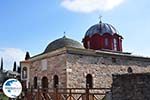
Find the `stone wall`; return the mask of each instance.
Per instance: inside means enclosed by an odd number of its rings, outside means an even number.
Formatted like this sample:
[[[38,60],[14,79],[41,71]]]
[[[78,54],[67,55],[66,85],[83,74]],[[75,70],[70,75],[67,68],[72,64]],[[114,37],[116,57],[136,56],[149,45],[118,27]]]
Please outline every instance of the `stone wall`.
[[[76,87],[85,88],[86,84],[86,76],[87,74],[91,74],[93,77],[93,83],[95,88],[106,87],[111,87],[112,81],[112,74],[119,74],[128,73],[127,71],[129,67],[131,67],[133,71],[133,73],[139,73],[150,72],[150,62],[147,61],[142,58],[136,58],[123,56],[119,56],[102,54],[100,55],[101,54],[94,56],[96,55],[90,55],[73,53],[69,53],[68,55],[67,53],[67,69],[69,70],[67,73],[67,87]],[[115,62],[114,60],[115,58]]]
[[[30,87],[35,87],[33,86],[34,84],[34,77],[38,77],[37,78],[38,87],[41,88],[42,86],[42,82],[41,82],[43,77],[47,77],[48,79],[48,86],[49,88],[53,88],[53,81],[54,83],[53,79],[54,75],[57,75],[59,78],[59,86],[60,88],[65,87],[66,87],[66,80],[67,82],[66,77],[66,58],[65,54],[57,54],[59,55],[52,56],[48,56],[43,58],[37,59],[33,61],[30,61],[30,66],[28,66],[29,68],[28,73],[29,71],[29,81]],[[45,59],[45,63],[43,66],[42,64]]]
[[[113,75],[112,93],[112,100],[150,100],[150,73],[143,73],[139,74],[129,74],[117,75]]]
[[[91,74],[93,78],[93,87],[96,88],[107,88],[111,87],[112,81],[112,74],[121,74],[128,73],[127,71],[130,66],[133,71],[133,73],[141,73],[150,72],[150,59],[148,58],[140,57],[136,57],[128,54],[118,53],[98,51],[83,49],[64,48],[64,49],[57,50],[46,54],[38,55],[32,58],[27,61],[21,62],[21,66],[24,67],[24,66],[28,68],[28,76],[27,81],[30,87],[33,87],[33,83],[34,77],[37,77],[38,81],[38,87],[41,87],[41,81],[44,76],[48,77],[48,82],[49,88],[53,88],[53,77],[54,75],[58,75],[59,79],[59,87],[68,88],[85,88],[86,86],[86,78],[87,74]]]

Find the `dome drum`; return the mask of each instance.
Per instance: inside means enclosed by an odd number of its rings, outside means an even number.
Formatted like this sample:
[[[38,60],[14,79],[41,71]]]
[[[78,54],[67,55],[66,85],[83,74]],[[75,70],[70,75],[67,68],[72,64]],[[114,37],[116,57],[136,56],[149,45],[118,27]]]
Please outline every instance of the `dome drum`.
[[[105,49],[107,50],[122,51],[122,38],[123,40],[122,36],[119,35],[117,31],[112,25],[104,23],[100,23],[95,25],[94,25],[87,30],[89,31],[87,31],[83,40],[84,47],[88,49],[100,50]]]

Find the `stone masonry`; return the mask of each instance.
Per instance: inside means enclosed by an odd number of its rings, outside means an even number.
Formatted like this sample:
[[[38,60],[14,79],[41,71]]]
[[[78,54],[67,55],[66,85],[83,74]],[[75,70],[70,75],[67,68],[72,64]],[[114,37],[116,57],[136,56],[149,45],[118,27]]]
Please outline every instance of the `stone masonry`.
[[[27,80],[29,85],[28,87],[33,87],[33,81],[35,76],[37,77],[38,81],[38,87],[41,87],[41,81],[42,77],[46,76],[48,79],[48,87],[51,88],[53,87],[53,77],[54,75],[58,75],[59,79],[59,87],[68,88],[85,88],[86,86],[86,76],[87,74],[91,74],[93,78],[93,86],[94,88],[107,87],[111,87],[112,81],[112,74],[117,74],[115,73],[121,74],[128,73],[127,71],[129,67],[131,67],[133,71],[133,73],[141,73],[150,72],[150,60],[149,58],[134,56],[127,53],[117,53],[102,51],[90,50],[86,49],[70,48],[63,48],[56,50],[56,51],[45,54],[41,54],[31,58],[27,61],[22,61],[21,64],[22,70],[24,66],[28,68],[28,78],[22,80]],[[45,59],[46,64],[44,65],[47,66],[43,71],[43,65],[41,64],[43,59]]]
[[[28,83],[26,84],[31,84],[27,87],[30,88],[35,86],[33,86],[34,84],[34,77],[37,77],[38,88],[42,88],[42,83],[41,81],[43,77],[47,77],[48,79],[48,86],[49,88],[53,88],[53,77],[54,75],[58,75],[59,77],[59,87],[66,87],[66,73],[65,69],[66,71],[65,65],[66,67],[66,54],[63,52],[57,52],[49,54],[48,54],[37,56],[39,57],[34,57],[27,62],[31,64],[27,66],[26,63],[26,61],[21,62],[21,66],[23,67],[27,67],[28,69],[28,78],[26,79]],[[43,66],[42,64],[42,60],[45,60],[47,62],[46,66],[48,67],[43,70],[42,68]]]
[[[112,81],[112,74],[119,74],[128,73],[128,68],[131,67],[133,71],[133,73],[141,73],[150,72],[150,59],[141,57],[137,57],[126,54],[121,55],[113,53],[95,52],[97,51],[86,50],[85,53],[82,49],[82,51],[74,51],[70,49],[70,52],[68,49],[67,58],[67,69],[69,69],[69,72],[67,72],[67,87],[76,87],[85,88],[86,79],[86,75],[89,74],[90,74],[93,76],[93,80],[94,88],[107,87],[111,87]],[[113,61],[114,58],[117,61]]]
[[[135,74],[119,74],[113,75],[112,93],[112,100],[150,100],[150,73],[137,73]]]

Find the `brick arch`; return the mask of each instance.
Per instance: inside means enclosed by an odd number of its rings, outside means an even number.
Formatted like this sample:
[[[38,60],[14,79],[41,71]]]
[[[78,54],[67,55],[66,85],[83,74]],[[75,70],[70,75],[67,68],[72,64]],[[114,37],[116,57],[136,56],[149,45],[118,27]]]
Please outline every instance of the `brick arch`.
[[[37,77],[35,75],[33,82],[34,80],[34,87],[36,90],[37,86]]]
[[[91,74],[87,74],[86,77],[86,87],[89,88],[93,88],[93,78]]]
[[[42,88],[45,88],[43,89],[48,88],[48,78],[45,76],[44,76],[41,81],[42,83]]]
[[[58,75],[54,75],[53,80],[53,87],[56,88],[58,87],[59,83],[59,79]]]
[[[24,79],[28,77],[27,74],[27,70],[28,72],[27,67],[23,67],[22,72],[22,78]]]

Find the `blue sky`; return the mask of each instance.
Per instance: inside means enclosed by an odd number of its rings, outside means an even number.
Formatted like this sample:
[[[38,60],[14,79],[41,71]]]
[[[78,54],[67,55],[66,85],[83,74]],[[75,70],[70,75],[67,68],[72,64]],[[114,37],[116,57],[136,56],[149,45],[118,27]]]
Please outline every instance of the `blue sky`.
[[[130,52],[137,55],[150,56],[150,47],[149,45],[150,41],[149,36],[150,38],[150,5],[150,0],[92,0],[0,0],[0,57],[4,57],[4,63],[5,69],[12,69],[13,61],[18,61],[23,59],[26,51],[29,51],[32,56],[43,52],[46,47],[50,42],[63,36],[64,31],[66,32],[66,36],[81,42],[82,38],[83,38],[86,31],[89,27],[99,22],[99,15],[102,15],[102,22],[112,24],[119,32],[124,38],[123,43],[123,50],[126,52]]]

